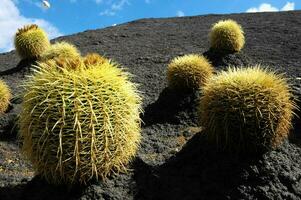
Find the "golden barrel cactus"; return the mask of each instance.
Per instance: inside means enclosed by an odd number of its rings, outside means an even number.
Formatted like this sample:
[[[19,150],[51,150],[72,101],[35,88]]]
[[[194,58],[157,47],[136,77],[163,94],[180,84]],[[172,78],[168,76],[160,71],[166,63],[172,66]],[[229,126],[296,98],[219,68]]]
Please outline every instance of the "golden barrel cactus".
[[[45,50],[41,56],[40,60],[45,61],[56,58],[61,58],[73,60],[71,59],[77,59],[81,58],[80,52],[79,51],[74,45],[64,41],[60,42],[56,42],[55,44],[52,44],[46,51]]]
[[[205,84],[205,83],[213,74],[214,69],[208,60],[203,56],[195,54],[190,54],[188,55],[180,56],[173,59],[169,64],[167,70],[167,76],[168,86],[172,89],[181,91],[190,90],[196,90]]]
[[[49,182],[55,184],[66,184],[71,185],[76,183],[85,184],[92,179],[105,179],[109,174],[127,171],[126,167],[136,154],[141,139],[140,126],[141,98],[135,84],[129,80],[129,74],[125,72],[113,64],[108,62],[98,66],[87,66],[87,69],[77,68],[73,70],[49,66],[49,62],[41,63],[36,72],[24,83],[25,94],[19,121],[22,141],[23,141],[22,151],[32,162],[37,174],[39,174]]]
[[[218,52],[227,53],[239,52],[243,47],[245,43],[244,31],[243,30],[241,26],[235,21],[230,19],[228,20],[223,20],[219,21],[212,26],[210,34],[209,33],[210,41],[211,49],[212,49]]]
[[[14,42],[16,50],[21,59],[34,59],[40,57],[42,53],[50,47],[50,42],[47,35],[44,30],[43,30],[33,23],[32,25],[26,25],[18,30],[16,34],[15,35]]]
[[[295,106],[289,86],[283,76],[261,68],[258,66],[255,67],[241,68],[231,68],[227,71],[223,71],[210,79],[204,87],[199,109],[200,109],[200,124],[205,127],[209,141],[216,144],[219,149],[227,150],[235,152],[257,153],[277,148],[288,136],[292,123],[293,110]]]

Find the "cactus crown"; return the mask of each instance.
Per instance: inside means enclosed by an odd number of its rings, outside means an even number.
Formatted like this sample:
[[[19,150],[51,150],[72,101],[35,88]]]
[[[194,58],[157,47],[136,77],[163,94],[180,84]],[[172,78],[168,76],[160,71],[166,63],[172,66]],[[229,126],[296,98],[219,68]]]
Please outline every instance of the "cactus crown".
[[[29,24],[31,25],[26,25],[23,27],[18,29],[17,34],[16,32],[16,36],[18,36],[25,33],[26,32],[33,30],[37,30],[39,27],[35,24]]]
[[[9,105],[10,100],[12,97],[12,96],[11,92],[9,88],[4,81],[0,80],[0,114],[4,113],[7,109]]]
[[[222,20],[213,25],[209,36],[210,40],[211,48],[216,51],[226,53],[238,52],[242,49],[245,43],[244,31],[243,30],[241,26],[235,21],[230,19],[228,20]]]
[[[288,138],[289,130],[292,126],[291,121],[295,104],[291,99],[292,95],[290,92],[290,88],[283,75],[279,75],[269,71],[261,69],[260,66],[245,68],[231,68],[227,71],[220,72],[217,76],[212,77],[208,82],[203,89],[203,96],[200,104],[201,124],[207,128],[207,133],[209,140],[217,144],[218,148],[239,152],[260,152],[278,147],[287,136]]]
[[[84,58],[84,64],[87,66],[101,65],[106,62],[109,62],[109,60],[100,55],[96,53],[88,53]]]
[[[111,174],[126,171],[126,165],[135,155],[141,139],[140,126],[141,98],[136,89],[136,85],[130,82],[127,73],[108,62],[98,67],[88,67],[80,72],[72,70],[60,69],[51,66],[47,67],[38,67],[36,73],[24,84],[25,92],[23,104],[23,109],[20,115],[20,128],[23,145],[22,149],[25,154],[32,162],[38,174],[40,174],[50,182],[56,184],[64,183],[71,185],[75,183],[85,184],[94,177],[104,179]]]
[[[167,73],[168,84],[171,88],[179,90],[191,90],[199,89],[206,82],[208,78],[212,76],[214,70],[212,66],[208,60],[203,56],[195,54],[188,54],[190,55],[181,56],[174,58],[168,66]]]
[[[81,58],[75,58],[77,57],[70,59],[72,58],[61,57],[57,57],[43,62],[39,62],[39,66],[46,69],[49,68],[47,69],[58,68],[56,69],[60,71],[67,70],[82,70],[86,67],[85,66]]]

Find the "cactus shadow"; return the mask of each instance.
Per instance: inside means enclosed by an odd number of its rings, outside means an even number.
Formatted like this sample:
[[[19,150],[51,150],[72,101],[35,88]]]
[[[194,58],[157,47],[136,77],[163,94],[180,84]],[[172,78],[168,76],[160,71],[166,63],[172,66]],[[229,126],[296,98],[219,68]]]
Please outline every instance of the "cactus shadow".
[[[292,121],[293,127],[290,137],[290,142],[291,142],[301,147],[301,100],[298,100],[297,99],[296,103],[299,109],[295,110],[295,116],[294,116]],[[298,98],[300,99],[300,97]]]
[[[0,72],[0,76],[5,75],[13,75],[15,73],[22,71],[29,71],[31,66],[35,64],[37,64],[37,59],[24,59],[22,60],[18,63],[16,67],[9,69]]]
[[[248,158],[244,158],[227,153],[217,152],[215,148],[207,143],[205,137],[200,133],[196,133],[177,154],[162,165],[153,167],[148,165],[142,160],[137,160],[135,164],[135,173],[134,178],[137,184],[137,189],[138,191],[135,199],[175,199],[173,200],[182,199],[188,200],[199,199],[226,199],[227,196],[231,196],[235,199],[240,197],[235,193],[234,189],[238,187],[241,183],[245,181],[244,177],[242,176],[244,169],[249,168],[252,164],[257,163],[260,158],[258,155],[250,156]],[[249,184],[258,184],[253,180],[247,180]]]
[[[159,123],[160,124],[167,123],[174,124],[178,124],[182,121],[186,119],[187,120],[197,121],[197,100],[199,96],[199,92],[195,91],[186,91],[178,92],[171,89],[167,87],[161,92],[158,99],[153,103],[149,105],[144,109],[144,113],[142,114],[141,118],[144,123],[143,124],[144,127]]]
[[[44,180],[39,177],[40,176],[35,176],[33,179],[26,183],[13,186],[4,187],[0,187],[0,193],[1,199],[5,200],[6,199],[22,199],[26,200],[37,199],[49,199],[64,200],[75,199],[79,198],[84,190],[85,190],[86,186],[77,186],[70,188],[64,185],[58,186],[52,185],[48,183]]]
[[[5,114],[0,115],[0,141],[15,141],[17,137],[18,133],[18,128],[17,124],[18,114],[20,111],[20,104],[14,104],[15,99],[14,99],[10,102],[12,103],[9,107]]]
[[[239,67],[244,66],[248,66],[254,64],[250,57],[243,53],[243,51],[234,53],[219,52],[212,49],[210,49],[202,54],[211,62],[211,63],[214,67],[218,69],[225,70],[230,66],[235,66]]]

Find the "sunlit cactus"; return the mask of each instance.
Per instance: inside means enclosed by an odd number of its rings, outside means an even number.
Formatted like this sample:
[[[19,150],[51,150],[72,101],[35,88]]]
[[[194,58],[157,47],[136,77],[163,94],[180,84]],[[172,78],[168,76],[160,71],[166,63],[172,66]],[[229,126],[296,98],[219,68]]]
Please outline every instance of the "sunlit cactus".
[[[39,174],[49,182],[55,184],[66,184],[70,185],[78,183],[85,184],[92,179],[104,179],[111,174],[127,171],[128,164],[136,154],[141,139],[140,126],[141,98],[135,84],[129,80],[129,75],[114,64],[107,62],[98,67],[88,65],[86,69],[71,70],[64,68],[48,66],[48,61],[40,64],[32,76],[24,83],[24,99],[20,116],[20,130],[23,143],[22,151],[32,162],[37,174]]]
[[[50,47],[50,43],[47,35],[44,30],[43,30],[33,23],[32,25],[26,25],[18,30],[15,36],[14,42],[16,50],[21,59],[32,59],[40,57],[41,54]]]

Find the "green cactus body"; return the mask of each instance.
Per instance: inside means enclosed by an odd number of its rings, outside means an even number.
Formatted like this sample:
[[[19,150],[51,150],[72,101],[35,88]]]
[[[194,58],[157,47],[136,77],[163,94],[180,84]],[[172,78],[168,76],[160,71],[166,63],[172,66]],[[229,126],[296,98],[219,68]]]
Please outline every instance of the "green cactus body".
[[[200,119],[201,125],[205,127],[209,141],[215,143],[219,149],[224,149],[236,152],[240,152],[255,153],[273,149],[279,146],[288,135],[291,127],[291,121],[295,105],[291,98],[292,96],[288,85],[283,77],[275,74],[266,70],[262,70],[259,66],[244,69],[234,68],[221,72],[210,79],[203,89],[203,94],[200,104]]]
[[[16,50],[21,59],[27,59],[38,58],[44,51],[50,47],[50,43],[47,34],[40,28],[36,25],[27,25],[22,28],[18,30],[15,36],[14,42]]]
[[[141,99],[134,84],[127,79],[129,75],[109,62],[99,67],[91,67],[86,70],[76,70],[72,71],[64,69],[58,70],[57,68],[40,66],[33,76],[24,84],[25,91],[23,109],[20,115],[20,127],[23,144],[22,150],[28,158],[32,161],[37,173],[41,175],[52,184],[70,184],[77,183],[84,184],[93,179],[104,179],[110,174],[126,171],[126,166],[135,155],[141,139],[140,130],[140,123]],[[47,65],[46,62],[39,65]]]
[[[56,58],[64,58],[73,59],[77,59],[81,57],[79,50],[73,45],[69,43],[63,41],[61,42],[57,42],[49,47],[41,56],[40,60],[45,61]]]
[[[7,110],[9,106],[10,100],[12,97],[12,96],[11,92],[9,88],[4,81],[0,80],[0,114],[2,114]]]
[[[188,90],[196,90],[203,86],[209,77],[210,78],[213,74],[214,69],[208,60],[203,56],[195,54],[188,54],[190,55],[180,56],[173,59],[168,66],[167,70],[167,74],[168,86],[173,89],[181,91]]]
[[[242,28],[236,21],[232,20],[222,20],[214,24],[212,28],[209,36],[210,38],[210,44],[212,49],[218,52],[227,53],[239,52],[243,47],[245,43],[245,41],[244,32]]]

